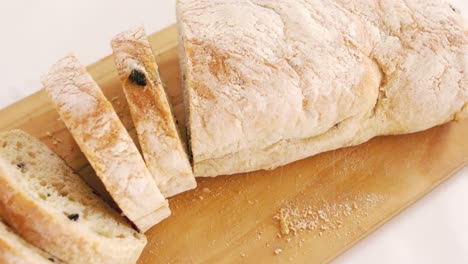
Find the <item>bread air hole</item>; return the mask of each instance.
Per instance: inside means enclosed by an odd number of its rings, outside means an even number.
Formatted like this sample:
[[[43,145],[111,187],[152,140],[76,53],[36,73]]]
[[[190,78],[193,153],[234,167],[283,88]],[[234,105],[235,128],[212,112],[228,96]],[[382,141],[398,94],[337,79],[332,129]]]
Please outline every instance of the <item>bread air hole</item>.
[[[16,142],[16,146],[17,150],[21,150],[23,148],[23,144],[20,142]]]
[[[68,197],[69,193],[67,190],[63,189],[61,189],[60,191],[59,189],[59,194],[64,197],[66,197],[70,200],[73,201],[75,201],[69,198],[71,197]]]
[[[38,194],[40,199],[45,200],[46,200],[46,195],[42,194],[44,193],[40,193]]]
[[[63,188],[64,190],[65,185],[64,183],[56,182],[52,182],[52,184],[51,182],[52,186],[60,192]]]
[[[92,230],[99,235],[100,235],[104,237],[111,238],[113,237],[111,233],[100,229],[98,230],[96,229]]]

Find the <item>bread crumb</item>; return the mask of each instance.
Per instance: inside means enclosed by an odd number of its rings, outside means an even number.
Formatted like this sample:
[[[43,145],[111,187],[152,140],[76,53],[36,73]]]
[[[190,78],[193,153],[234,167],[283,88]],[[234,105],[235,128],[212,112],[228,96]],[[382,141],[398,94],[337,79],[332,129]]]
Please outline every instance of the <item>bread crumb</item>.
[[[114,102],[115,101],[119,99],[119,97],[117,96],[115,96],[110,100]]]
[[[246,254],[243,253],[239,255],[242,257],[243,258],[247,257],[246,256]]]
[[[288,219],[287,212],[286,212],[282,210],[280,213],[279,219],[280,223],[280,230],[281,234],[286,235],[288,235],[290,232],[289,226],[287,221]]]
[[[201,190],[205,193],[211,193],[211,190],[208,188],[206,187]]]
[[[47,131],[49,132],[46,132],[46,134],[48,137],[52,137],[53,136],[51,132]]]
[[[321,220],[326,221],[324,222],[329,222],[328,216],[327,215],[323,210],[319,210],[318,213],[319,216]]]
[[[277,247],[274,251],[274,254],[277,255],[278,255],[282,253],[282,249],[278,248]]]
[[[204,200],[204,197],[203,196],[199,196],[200,201],[201,200]]]
[[[306,231],[310,232],[315,231],[320,237],[326,232],[334,232],[343,227],[344,223],[354,224],[355,225],[360,223],[359,218],[367,216],[370,210],[377,207],[384,200],[382,195],[372,194],[358,195],[351,198],[347,198],[331,204],[324,200],[321,205],[310,206],[312,205],[300,206],[293,203],[289,203],[282,207],[273,218],[278,221],[280,234],[284,237],[292,233],[296,237],[299,232]]]
[[[254,204],[254,202],[250,200],[248,200],[248,203],[252,205]]]

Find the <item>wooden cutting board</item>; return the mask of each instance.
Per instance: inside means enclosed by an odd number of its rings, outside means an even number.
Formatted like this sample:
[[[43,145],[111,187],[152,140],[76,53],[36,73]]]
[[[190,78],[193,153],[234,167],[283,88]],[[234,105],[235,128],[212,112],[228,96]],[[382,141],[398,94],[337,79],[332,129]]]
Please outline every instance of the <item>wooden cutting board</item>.
[[[290,164],[272,171],[262,171],[238,175],[198,180],[199,185],[197,189],[169,199],[173,215],[148,232],[148,244],[139,263],[285,263],[317,263],[329,261],[360,240],[438,185],[468,163],[468,119],[462,122],[443,125],[418,134],[378,138],[359,146],[333,151]],[[0,111],[0,130],[21,128],[38,137],[48,145],[97,189],[103,191],[91,168],[52,107],[44,92],[40,91],[35,94]],[[178,63],[176,30],[174,26],[151,36],[151,42],[156,54],[163,80],[166,84],[180,125],[184,123]],[[135,133],[112,59],[108,57],[87,68],[114,105],[122,120],[135,139]]]

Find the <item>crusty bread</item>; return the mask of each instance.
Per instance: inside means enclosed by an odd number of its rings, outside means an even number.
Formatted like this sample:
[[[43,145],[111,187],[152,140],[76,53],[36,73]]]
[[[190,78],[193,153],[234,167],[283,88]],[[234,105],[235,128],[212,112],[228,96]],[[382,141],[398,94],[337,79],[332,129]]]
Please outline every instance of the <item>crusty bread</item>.
[[[77,175],[54,153],[42,143],[24,132],[17,130],[0,134],[0,215],[8,225],[30,243],[54,256],[68,263],[135,263],[147,242],[145,236],[135,231],[127,221],[95,195],[90,187]]]
[[[65,123],[109,193],[123,212],[141,231],[145,232],[151,227],[170,215],[168,204],[158,189],[137,148],[110,103],[105,97],[98,86],[77,59],[71,55],[59,61],[53,66],[48,75],[43,78],[42,82],[60,116]]]
[[[117,35],[112,41],[113,55],[128,103],[145,161],[160,190],[165,197],[169,197],[196,187],[196,183],[189,160],[180,139],[163,85],[159,76],[157,64],[148,40],[143,28],[141,27]]]
[[[5,264],[42,264],[59,263],[59,260],[44,252],[35,247],[27,242],[18,235],[12,230],[0,219],[0,263]]]
[[[179,0],[177,6],[178,25],[181,36],[181,61],[185,82],[185,90],[194,172],[196,176],[212,176],[272,168],[325,151],[362,143],[375,136],[416,132],[468,116],[468,28],[462,17],[449,4],[441,0],[328,1],[296,0],[287,1],[265,0],[223,0],[201,1]]]

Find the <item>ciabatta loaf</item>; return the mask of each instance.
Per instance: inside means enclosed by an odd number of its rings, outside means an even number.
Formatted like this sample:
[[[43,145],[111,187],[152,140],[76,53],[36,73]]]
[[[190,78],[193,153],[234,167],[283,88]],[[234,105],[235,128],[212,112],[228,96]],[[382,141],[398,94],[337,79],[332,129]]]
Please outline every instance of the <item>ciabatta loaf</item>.
[[[111,264],[120,263],[135,263],[142,251],[146,243],[146,238],[131,227],[130,223],[96,196],[90,187],[77,175],[54,153],[46,146],[31,136],[19,130],[8,132],[0,133],[0,215],[10,227],[28,242],[67,263],[107,263]]]
[[[0,263],[5,264],[44,264],[59,263],[59,260],[44,252],[35,247],[23,239],[12,230],[5,224],[0,219]]]
[[[272,168],[322,152],[365,142],[374,136],[408,133],[424,130],[468,115],[468,25],[456,9],[443,0],[336,0],[332,1],[318,0],[218,0],[204,1],[178,0],[177,7],[182,66],[185,82],[186,105],[195,176],[212,176]]]
[[[172,113],[171,108],[158,72],[158,67],[144,29],[140,27],[120,34],[112,40],[113,55],[128,103],[145,161],[160,190],[165,197],[169,197],[196,187],[196,183],[188,157],[181,142]]]
[[[85,69],[74,56],[68,56],[56,63],[42,81],[44,86],[59,114],[106,188],[109,193],[125,215],[143,232],[170,215],[168,204],[160,192],[153,178],[147,168],[137,148],[110,103],[105,97],[99,87]]]

